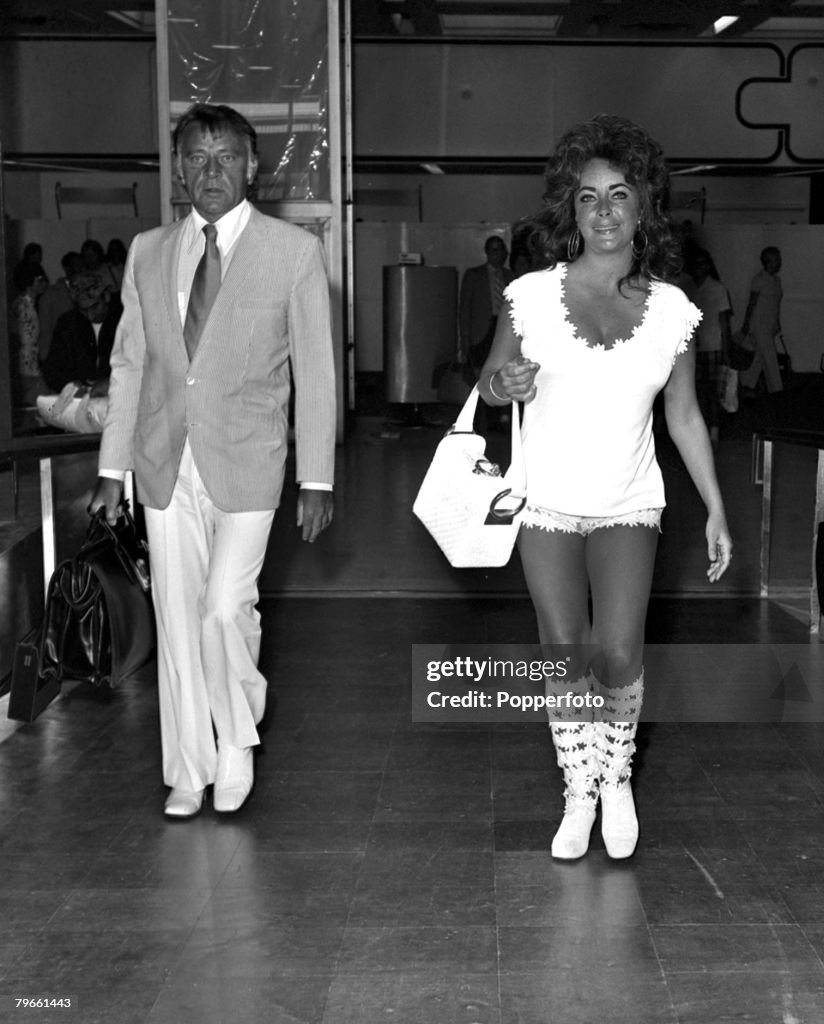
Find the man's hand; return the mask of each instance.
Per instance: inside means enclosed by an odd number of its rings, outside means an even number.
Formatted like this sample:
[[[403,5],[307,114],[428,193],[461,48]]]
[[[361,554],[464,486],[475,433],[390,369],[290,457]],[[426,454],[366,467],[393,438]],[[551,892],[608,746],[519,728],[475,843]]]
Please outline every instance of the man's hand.
[[[301,488],[297,500],[297,526],[302,529],[302,539],[311,543],[315,541],[322,531],[328,527],[332,521],[334,504],[332,492],[324,490]]]
[[[106,519],[109,524],[114,525],[118,519],[123,497],[123,485],[121,481],[106,477],[98,477],[95,490],[87,510],[93,516],[101,507],[105,507]]]

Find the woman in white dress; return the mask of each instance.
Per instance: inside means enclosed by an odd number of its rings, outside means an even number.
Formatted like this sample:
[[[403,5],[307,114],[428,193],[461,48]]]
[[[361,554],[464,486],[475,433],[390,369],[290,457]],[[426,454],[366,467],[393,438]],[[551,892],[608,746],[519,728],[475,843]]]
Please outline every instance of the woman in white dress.
[[[732,547],[706,429],[694,393],[695,358],[691,338],[701,314],[671,281],[679,270],[678,248],[667,221],[668,175],[660,147],[638,126],[618,116],[601,115],[566,132],[547,166],[544,208],[534,219],[529,245],[538,269],[510,283],[494,342],[480,379],[481,395],[490,406],[525,402],[523,434],[527,474],[527,505],[518,544],[542,644],[565,645],[579,665],[559,689],[585,696],[585,712],[560,707],[550,714],[550,729],[565,782],[565,814],[552,844],[553,857],[572,860],[586,853],[600,797],[602,834],[608,854],[617,859],[632,856],[639,831],[630,782],[636,726],[642,703],[644,629],[664,497],[663,483],[654,448],[651,406],[663,388],[668,430],[707,509],[708,579],[718,581],[730,562]]]

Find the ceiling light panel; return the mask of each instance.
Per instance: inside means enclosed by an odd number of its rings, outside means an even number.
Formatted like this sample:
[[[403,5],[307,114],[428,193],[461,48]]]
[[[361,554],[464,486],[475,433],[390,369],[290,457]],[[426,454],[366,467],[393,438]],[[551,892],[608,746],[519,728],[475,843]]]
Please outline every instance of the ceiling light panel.
[[[444,35],[455,37],[477,37],[516,38],[542,36],[555,36],[561,20],[560,16],[477,15],[442,14],[441,22]]]

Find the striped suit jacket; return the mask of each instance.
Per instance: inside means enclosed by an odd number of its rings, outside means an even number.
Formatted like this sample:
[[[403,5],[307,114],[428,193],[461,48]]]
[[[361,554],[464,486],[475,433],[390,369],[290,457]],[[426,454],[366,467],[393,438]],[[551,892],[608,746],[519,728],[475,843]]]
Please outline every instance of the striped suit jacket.
[[[295,431],[298,481],[333,483],[336,411],[328,284],[321,245],[309,232],[254,210],[236,245],[191,363],[186,351],[177,298],[178,253],[185,221],[140,233],[130,247],[122,288],[123,313],[112,353],[109,409],[100,449],[100,469],[134,470],[138,496],[148,507],[165,508],[170,501],[187,435],[198,471],[214,503],[225,512],[275,509],[279,502],[285,471],[291,370],[295,385]]]

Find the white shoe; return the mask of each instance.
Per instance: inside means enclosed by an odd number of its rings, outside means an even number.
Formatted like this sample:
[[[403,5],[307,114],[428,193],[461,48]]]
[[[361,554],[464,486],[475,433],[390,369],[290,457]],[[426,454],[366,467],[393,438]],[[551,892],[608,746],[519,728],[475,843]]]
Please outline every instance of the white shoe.
[[[217,768],[213,794],[213,805],[216,812],[223,813],[232,813],[240,809],[250,794],[254,780],[253,747],[239,748],[219,742]]]
[[[607,853],[612,859],[625,859],[632,856],[636,848],[639,834],[639,827],[630,783],[628,780],[617,785],[611,785],[602,781],[600,789],[602,820],[602,834]]]
[[[167,797],[164,808],[164,814],[168,817],[179,819],[184,819],[193,817],[201,811],[204,794],[204,790],[192,791],[175,787]]]
[[[554,837],[551,846],[551,854],[553,858],[563,860],[575,860],[584,856],[588,850],[590,836],[596,815],[595,804],[570,801],[563,817],[561,824]]]
[[[638,719],[643,701],[644,675],[643,668],[638,678],[627,687],[603,688],[602,692],[605,702],[602,712],[603,720],[596,723],[595,742],[600,770],[601,828],[607,854],[614,859],[626,859],[634,853],[638,841],[639,827],[630,783],[632,758],[635,752],[635,739]]]
[[[550,730],[559,766],[563,771],[565,786],[565,813],[551,844],[551,856],[560,860],[576,860],[584,856],[588,850],[590,835],[596,815],[598,792],[598,767],[593,746],[594,728],[592,722],[578,721],[561,722],[550,720]],[[577,684],[580,689],[588,689],[590,683],[585,679]]]

